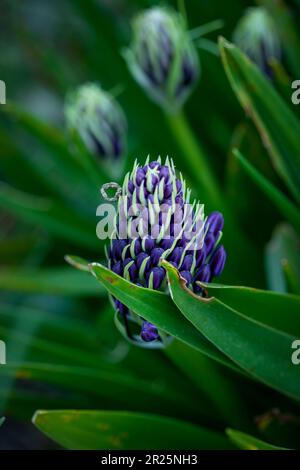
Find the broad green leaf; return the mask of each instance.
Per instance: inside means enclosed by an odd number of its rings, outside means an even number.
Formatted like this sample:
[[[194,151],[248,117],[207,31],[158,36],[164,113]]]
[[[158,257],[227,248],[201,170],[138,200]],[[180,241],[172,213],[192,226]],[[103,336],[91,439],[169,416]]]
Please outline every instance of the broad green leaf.
[[[268,244],[265,251],[265,258],[267,277],[270,289],[281,292],[289,292],[300,295],[300,240],[292,227],[286,224],[280,224],[275,230],[271,240]]]
[[[231,429],[227,429],[226,432],[231,441],[238,447],[243,450],[289,450],[284,448],[275,446],[267,443],[261,440],[249,435],[239,431]]]
[[[274,292],[239,286],[230,286],[214,284],[205,284],[208,291],[208,296],[212,295],[225,304],[235,310],[259,322],[292,335],[300,336],[300,297]]]
[[[85,273],[67,267],[63,268],[51,268],[36,270],[22,268],[18,269],[4,268],[0,268],[0,290],[33,293],[43,293],[57,295],[88,296],[102,296],[106,291],[100,287],[98,283],[90,276]]]
[[[276,92],[269,81],[265,78],[254,64],[234,45],[221,38],[220,43],[221,54],[226,73],[233,89],[245,111],[253,120],[259,131],[262,139],[272,159],[274,165],[280,175],[284,180],[296,199],[300,202],[300,157],[298,137],[300,133],[300,123],[296,117],[290,109]]]
[[[257,380],[295,399],[300,400],[300,375],[298,370],[291,360],[291,347],[295,337],[274,329],[242,314],[214,297],[210,298],[202,298],[195,295],[186,287],[184,281],[173,266],[164,261],[163,265],[167,269],[170,291],[173,300],[184,316],[210,341],[232,360]]]
[[[5,417],[1,417],[0,420],[0,427],[1,427],[5,420]]]
[[[222,364],[232,368],[232,363],[221,354],[191,325],[191,323],[185,320],[166,294],[146,288],[139,287],[119,276],[107,268],[97,263],[93,263],[90,268],[93,274],[98,280],[108,291],[136,313],[155,325],[160,329],[170,334],[181,341],[196,349]],[[237,370],[233,364],[233,369]]]
[[[30,383],[41,382],[76,392],[80,392],[99,399],[99,404],[116,408],[129,408],[135,410],[144,410],[165,413],[169,415],[185,415],[202,417],[197,402],[192,400],[186,401],[186,394],[169,387],[165,384],[150,381],[133,376],[129,371],[97,370],[93,368],[66,365],[59,365],[40,363],[33,363],[15,364],[11,362],[4,367],[0,368],[0,375],[2,384],[6,378],[22,379]]]
[[[271,183],[248,162],[237,149],[234,153],[236,157],[246,172],[268,197],[273,204],[274,204],[284,217],[290,221],[300,234],[300,210],[279,190]]]
[[[94,230],[89,230],[90,225],[86,221],[75,214],[68,208],[63,206],[57,201],[46,198],[37,197],[17,190],[12,188],[3,182],[0,186],[0,206],[11,212],[26,221],[39,225],[51,233],[57,236],[79,245],[87,247],[90,249],[99,249],[101,243],[97,238]]]
[[[59,444],[66,448],[74,450],[132,450],[145,449],[149,450],[168,449],[172,450],[181,449],[229,449],[230,447],[225,437],[215,432],[185,422],[156,415],[136,413],[131,412],[70,410],[60,411],[44,411],[40,410],[34,415],[33,422],[42,432]]]

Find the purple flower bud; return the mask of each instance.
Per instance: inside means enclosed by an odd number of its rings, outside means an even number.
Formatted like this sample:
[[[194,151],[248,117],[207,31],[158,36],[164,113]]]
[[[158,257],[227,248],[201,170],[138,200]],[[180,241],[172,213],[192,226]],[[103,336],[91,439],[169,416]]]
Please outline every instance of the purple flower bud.
[[[150,273],[149,280],[150,283],[151,273],[153,274],[153,288],[154,290],[158,290],[160,287],[165,277],[165,272],[164,268],[160,267],[154,267]]]
[[[142,246],[144,250],[145,251],[149,253],[154,247],[155,245],[155,240],[152,238],[148,236],[142,240]]]
[[[156,327],[152,324],[150,322],[144,321],[142,325],[141,334],[141,338],[146,342],[151,342],[157,340],[159,337],[158,331]]]
[[[158,248],[154,248],[151,252],[151,261],[153,265],[157,265],[159,261],[161,256],[163,255],[164,251],[162,248],[156,247]]]
[[[194,282],[198,281],[201,282],[209,282],[211,275],[211,270],[209,265],[206,265],[199,269],[194,277]]]
[[[164,198],[167,199],[171,196],[173,191],[173,187],[172,184],[167,184],[166,186],[165,184],[164,191]]]
[[[142,168],[138,168],[136,174],[135,181],[136,179],[136,183],[139,187],[140,186],[145,177],[145,173],[143,169]]]
[[[123,272],[123,268],[122,263],[123,262],[120,261],[116,262],[112,268],[112,271],[121,276],[122,276]]]
[[[162,165],[160,171],[160,176],[161,180],[163,177],[165,180],[165,184],[167,184],[169,180],[170,176],[170,174],[168,166],[164,165]]]
[[[176,247],[173,251],[169,256],[168,260],[175,262],[178,265],[181,259],[182,254],[183,252],[183,248],[181,247]]]
[[[196,265],[199,269],[202,266],[206,258],[207,254],[205,245],[197,252],[196,259]]]
[[[136,261],[136,265],[139,270],[144,260],[148,258],[148,262],[146,264],[145,269],[146,271],[149,270],[150,266],[151,266],[151,262],[150,258],[148,254],[144,252],[142,252],[137,256]]]
[[[191,267],[192,267],[193,259],[193,255],[189,254],[185,256],[183,261],[180,267],[180,270],[185,271],[190,271]]]
[[[209,255],[212,251],[214,247],[216,242],[216,238],[215,237],[212,233],[208,233],[205,238],[205,243],[206,255],[209,256]]]
[[[111,256],[116,260],[121,260],[121,258],[123,250],[127,244],[128,242],[125,240],[114,240],[112,250]]]
[[[165,251],[171,248],[174,242],[174,238],[170,238],[172,237],[164,239],[163,239],[160,244],[161,248]]]
[[[210,263],[210,265],[212,276],[220,276],[224,268],[226,260],[227,254],[222,244],[215,252],[212,257]]]
[[[217,212],[212,212],[208,217],[206,222],[206,226],[209,226],[208,231],[216,236],[220,231],[222,231],[224,224],[224,219],[221,213]]]
[[[124,271],[125,273],[125,269],[128,264],[131,263],[130,267],[128,269],[129,276],[131,281],[134,282],[137,278],[138,272],[137,267],[134,261],[133,264],[132,261],[132,259],[128,258],[124,260]]]
[[[185,270],[187,271],[182,271],[180,272],[180,276],[186,280],[186,284],[189,285],[192,283],[192,276],[190,272],[190,271]]]
[[[124,316],[128,314],[128,308],[118,300],[116,299],[114,299],[114,301],[116,308],[119,312],[120,314]]]

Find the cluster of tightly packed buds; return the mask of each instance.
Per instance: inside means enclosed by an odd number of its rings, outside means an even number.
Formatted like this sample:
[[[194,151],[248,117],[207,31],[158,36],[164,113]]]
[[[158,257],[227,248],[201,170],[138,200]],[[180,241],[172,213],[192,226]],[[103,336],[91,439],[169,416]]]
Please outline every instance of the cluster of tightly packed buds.
[[[124,53],[129,69],[136,80],[146,91],[151,98],[169,112],[173,112],[180,108],[191,92],[199,76],[199,64],[197,52],[189,36],[184,19],[180,14],[170,8],[162,7],[154,7],[137,15],[132,22],[133,35],[131,45]]]
[[[219,276],[222,272],[226,261],[226,253],[224,247],[219,245],[222,233],[224,222],[222,214],[218,212],[213,212],[205,219],[202,205],[190,202],[191,192],[186,186],[183,177],[177,178],[173,162],[167,158],[163,165],[160,159],[150,162],[146,161],[144,166],[134,165],[132,172],[126,175],[122,189],[123,195],[120,199],[118,206],[118,216],[116,220],[115,228],[108,253],[108,266],[112,271],[137,285],[157,290],[166,290],[166,273],[161,264],[161,260],[166,260],[179,270],[181,277],[185,279],[187,285],[195,293],[201,295],[202,291],[201,287],[197,282],[210,282],[215,276]],[[126,335],[132,340],[158,344],[162,343],[163,334],[155,326],[137,316],[118,300],[114,299],[114,303],[120,319],[125,326]],[[144,219],[137,226],[137,235],[132,239],[131,226],[141,208],[146,210],[150,215],[145,227]],[[138,325],[140,329],[139,335],[133,334],[129,328],[132,322]],[[190,236],[186,236],[186,227],[188,219],[190,223]],[[127,227],[127,238],[124,238],[124,216]],[[168,209],[158,213],[154,216],[157,207]]]
[[[87,149],[94,155],[104,160],[111,158],[120,160],[126,153],[126,146],[127,124],[125,116],[121,108],[112,95],[106,92],[98,85],[94,83],[86,83],[67,95],[65,107],[65,113],[67,124],[70,130],[77,132]]]

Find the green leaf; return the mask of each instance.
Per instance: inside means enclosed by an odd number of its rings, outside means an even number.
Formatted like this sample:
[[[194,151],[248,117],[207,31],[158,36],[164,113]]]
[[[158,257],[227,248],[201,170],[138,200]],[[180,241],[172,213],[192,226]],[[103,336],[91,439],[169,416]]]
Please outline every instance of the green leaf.
[[[242,432],[231,429],[227,429],[226,432],[231,441],[235,444],[242,450],[288,450],[288,449],[280,447],[275,446],[262,441],[256,438]]]
[[[300,295],[300,240],[292,227],[286,224],[280,224],[275,230],[271,240],[268,244],[265,251],[265,259],[268,282],[270,289],[281,292],[289,292]]]
[[[185,320],[167,295],[161,292],[137,286],[132,283],[127,281],[107,268],[97,263],[93,263],[90,268],[93,274],[98,280],[109,292],[137,314],[154,324],[160,329],[180,340],[203,353],[222,364],[238,370],[234,365],[221,354],[191,325],[191,323]]]
[[[221,54],[226,73],[233,89],[245,111],[253,120],[259,131],[262,139],[272,159],[274,165],[280,175],[284,180],[296,199],[300,202],[300,158],[298,136],[300,133],[300,123],[293,113],[276,92],[269,81],[265,78],[254,64],[234,45],[221,38],[220,43]]]
[[[89,351],[85,351],[82,347],[77,347],[67,346],[60,343],[39,338],[29,332],[19,330],[12,328],[8,328],[1,325],[0,328],[0,336],[8,345],[10,342],[12,347],[7,347],[7,351],[8,361],[18,360],[19,356],[19,351],[22,350],[22,359],[28,356],[35,361],[43,359],[46,362],[67,364],[90,367],[98,369],[104,361],[99,359],[96,354]]]
[[[271,183],[248,162],[237,149],[234,153],[236,157],[244,169],[251,178],[262,190],[266,194],[270,200],[277,208],[285,218],[289,220],[297,230],[300,234],[300,210],[279,190]]]
[[[162,416],[128,412],[103,411],[64,410],[66,411],[37,411],[33,418],[33,423],[45,434],[63,447],[74,450],[132,450],[145,449],[149,450],[168,449],[172,450],[181,449],[227,449],[231,447],[225,438],[217,433],[182,421],[166,418]]]
[[[167,271],[172,299],[185,317],[221,351],[253,377],[265,384],[293,398],[300,400],[300,374],[291,360],[291,347],[295,337],[274,329],[242,314],[215,298],[202,298],[195,295],[185,286],[185,282],[179,275],[176,269],[167,262],[162,262]]]
[[[274,292],[239,286],[227,286],[215,284],[205,284],[209,295],[212,295],[225,304],[235,310],[257,321],[273,328],[291,335],[298,335],[300,338],[300,297]]]
[[[0,188],[0,206],[11,212],[21,218],[25,221],[42,226],[44,229],[57,236],[72,242],[80,246],[84,246],[90,249],[99,249],[100,241],[96,238],[95,230],[90,230],[86,220],[82,219],[68,208],[63,206],[60,202],[47,198],[37,197],[17,190],[2,182]]]
[[[201,417],[196,400],[191,400],[187,402],[185,394],[170,387],[166,384],[146,380],[134,376],[127,371],[105,370],[67,365],[59,365],[40,363],[28,363],[18,364],[10,362],[0,369],[1,383],[7,378],[21,379],[29,383],[41,382],[76,392],[81,392],[89,396],[98,398],[99,404],[116,408],[129,408],[133,410],[144,410],[154,412],[161,412],[170,415],[175,415],[195,417]]]
[[[2,426],[5,420],[5,417],[1,417],[0,420],[0,428]]]
[[[244,401],[237,388],[235,383],[227,373],[226,377],[223,370],[214,361],[183,343],[176,340],[165,350],[166,355],[181,369],[182,373],[186,376],[193,382],[197,389],[197,393],[201,392],[203,396],[200,401],[205,400],[205,405],[213,418],[216,414],[220,420],[228,424],[233,423],[237,426],[242,426],[249,421],[246,415],[246,409]]]
[[[0,272],[0,290],[29,293],[42,293],[56,295],[87,296],[100,296],[106,293],[105,289],[101,289],[96,281],[86,274],[70,268],[51,268],[36,270],[25,268],[14,269],[1,267]]]
[[[24,324],[29,331],[34,331],[37,338],[60,344],[73,346],[88,351],[97,352],[99,345],[98,333],[94,327],[94,324],[89,324],[79,320],[74,317],[70,318],[46,312],[45,310],[36,309],[6,304],[0,304],[0,320],[1,326],[14,330],[19,330],[24,333]],[[22,318],[22,322],[18,321]]]

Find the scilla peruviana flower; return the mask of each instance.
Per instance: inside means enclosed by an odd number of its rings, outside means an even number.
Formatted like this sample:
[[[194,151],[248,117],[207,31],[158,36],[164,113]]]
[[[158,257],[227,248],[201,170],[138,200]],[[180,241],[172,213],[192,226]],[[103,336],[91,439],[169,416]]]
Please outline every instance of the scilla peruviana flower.
[[[271,69],[269,63],[271,59],[279,60],[281,56],[281,44],[277,29],[273,19],[267,10],[263,7],[253,7],[248,9],[247,9],[245,14],[241,19],[238,24],[233,35],[233,39],[236,44],[260,69],[267,77],[271,78]]]
[[[179,109],[188,97],[197,81],[199,74],[199,64],[197,52],[189,36],[184,19],[180,14],[170,8],[162,7],[153,7],[137,15],[132,21],[132,41],[130,46],[124,53],[125,58],[132,75],[153,100],[169,112],[173,112]]]
[[[191,191],[187,188],[182,175],[178,178],[172,161],[168,157],[163,165],[160,160],[149,162],[148,158],[143,167],[135,163],[132,171],[126,175],[123,185],[122,196],[119,200],[115,228],[107,254],[109,268],[117,274],[138,285],[162,291],[166,289],[166,273],[160,262],[165,259],[177,268],[189,287],[194,293],[202,295],[202,290],[197,281],[208,282],[222,273],[226,259],[226,251],[220,243],[224,221],[220,212],[213,212],[205,219],[202,203],[191,202]],[[143,346],[162,347],[169,338],[154,325],[136,315],[118,300],[114,299],[115,306],[120,329],[130,340]]]
[[[112,95],[106,92],[98,85],[94,83],[88,83],[81,86],[67,95],[65,107],[65,115],[68,127],[71,131],[75,131],[79,136],[90,153],[98,157],[103,161],[119,160],[125,155],[126,151],[127,121],[121,108]]]

